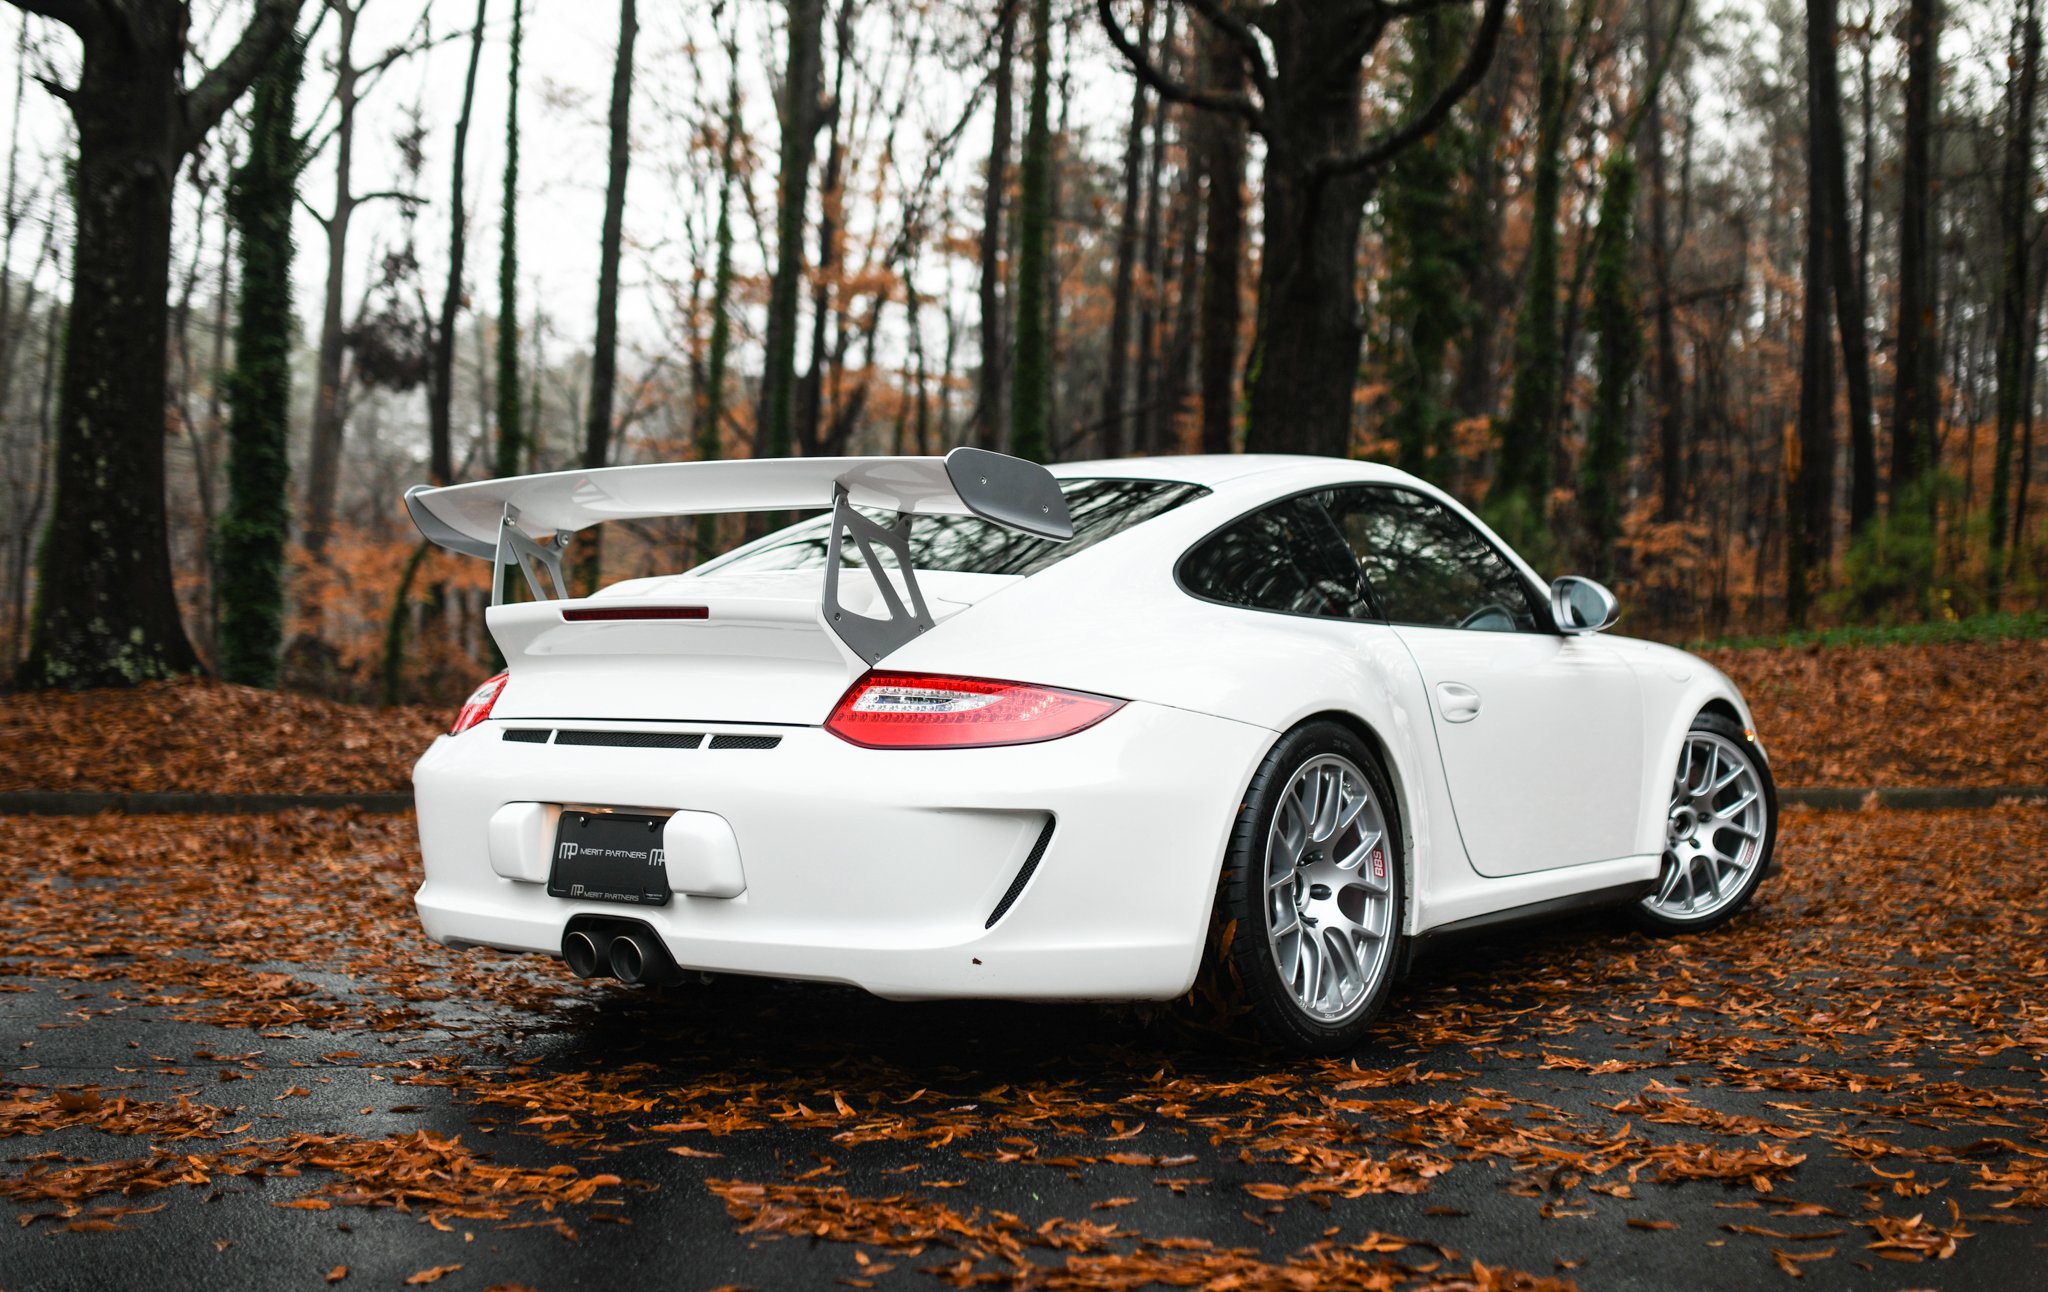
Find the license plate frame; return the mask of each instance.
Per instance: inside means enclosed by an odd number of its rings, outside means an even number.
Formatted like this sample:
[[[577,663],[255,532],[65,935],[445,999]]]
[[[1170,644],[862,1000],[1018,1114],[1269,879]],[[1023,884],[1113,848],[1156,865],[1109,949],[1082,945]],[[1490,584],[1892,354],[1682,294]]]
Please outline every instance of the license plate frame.
[[[666,906],[673,893],[667,877],[663,836],[668,813],[596,811],[565,808],[561,811],[552,843],[547,893],[556,898],[634,905]]]

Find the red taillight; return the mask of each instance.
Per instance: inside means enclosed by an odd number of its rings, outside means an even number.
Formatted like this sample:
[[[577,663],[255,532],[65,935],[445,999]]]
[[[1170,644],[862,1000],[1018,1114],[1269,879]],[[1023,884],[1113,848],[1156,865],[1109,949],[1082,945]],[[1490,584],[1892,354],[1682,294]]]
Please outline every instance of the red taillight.
[[[859,679],[839,701],[824,726],[834,734],[854,744],[872,748],[960,748],[1040,742],[1071,735],[1097,723],[1124,705],[1122,700],[1087,693],[994,680],[873,671]]]
[[[486,720],[508,679],[508,673],[501,672],[482,683],[462,705],[449,731],[449,735],[459,735]]]

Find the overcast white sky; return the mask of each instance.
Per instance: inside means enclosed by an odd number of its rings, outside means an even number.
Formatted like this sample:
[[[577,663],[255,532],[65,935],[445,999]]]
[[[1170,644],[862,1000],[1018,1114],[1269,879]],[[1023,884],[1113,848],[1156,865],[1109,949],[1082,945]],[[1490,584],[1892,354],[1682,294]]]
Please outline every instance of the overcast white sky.
[[[712,195],[688,175],[690,129],[723,105],[729,73],[714,31],[738,24],[747,128],[764,157],[753,181],[755,201],[771,223],[776,139],[769,54],[780,65],[784,6],[771,0],[641,2],[632,121],[635,152],[629,188],[621,326],[630,343],[660,346],[661,278],[680,279],[690,271],[685,218],[695,216],[706,239]],[[599,236],[607,171],[606,119],[617,38],[618,7],[602,0],[525,0],[520,223],[522,325],[539,300],[551,335],[571,345],[586,345],[593,326]],[[417,245],[430,293],[437,299],[445,273],[452,132],[459,109],[470,44],[463,35],[399,62],[366,97],[358,117],[353,187],[361,193],[399,187],[396,136],[417,104],[426,128],[427,166]],[[480,309],[495,313],[511,0],[487,0],[486,33],[465,166],[470,222],[467,276]],[[354,47],[358,65],[413,37],[424,15],[435,34],[465,33],[475,17],[475,0],[367,0]],[[28,24],[28,74],[73,80],[79,61],[74,37],[54,23],[9,10],[0,19],[0,66],[7,74],[0,126],[12,125],[16,32]],[[60,106],[30,78],[21,100],[23,180],[36,178],[44,157],[66,150],[66,120]],[[399,236],[398,203],[383,200],[360,209],[351,227],[346,310],[352,317],[378,248]],[[297,300],[309,344],[315,333],[325,274],[325,238],[311,215],[301,211],[297,224]],[[950,128],[971,88],[963,77],[919,88],[898,165],[912,164],[924,129]],[[194,21],[194,42],[216,58],[248,11],[246,0],[199,1]],[[299,103],[302,127],[314,118],[332,85],[327,67],[337,26],[331,13],[317,30]],[[868,5],[863,38],[876,53],[868,74],[878,77],[894,5]],[[332,204],[332,149],[311,163],[302,194],[322,211]],[[742,203],[736,241],[742,272],[760,269],[761,243]],[[177,258],[189,260],[193,230],[190,191],[181,194]],[[220,242],[217,199],[205,231],[209,260]],[[979,165],[986,139],[962,148],[960,165]],[[318,11],[318,0],[308,0],[300,25],[306,28]]]
[[[660,279],[687,276],[686,216],[708,224],[710,197],[686,173],[689,130],[723,101],[728,68],[713,33],[737,24],[748,129],[762,155],[753,198],[772,221],[776,139],[771,61],[779,70],[785,5],[776,0],[642,0],[633,117],[635,156],[629,194],[622,319],[628,343],[662,345]],[[605,121],[619,17],[614,0],[528,0],[522,105],[521,325],[539,300],[559,347],[585,345],[591,332],[606,163]],[[399,170],[393,139],[415,103],[423,110],[428,157],[417,246],[431,296],[439,298],[447,247],[450,138],[459,107],[469,42],[455,38],[398,64],[366,98],[358,126],[355,173],[358,192],[395,187]],[[921,78],[894,161],[899,183],[922,167],[922,137],[951,128],[969,99],[981,50],[959,43],[985,20],[985,0],[940,0],[916,5],[870,0],[861,13],[858,76],[897,92],[884,52],[904,15],[923,14],[956,44],[946,57],[956,71]],[[468,151],[469,273],[478,308],[494,313],[511,0],[487,0],[486,35]],[[1131,85],[1093,23],[1092,4],[1078,3],[1071,117],[1091,154],[1115,164]],[[436,34],[465,31],[475,16],[475,0],[367,0],[355,47],[359,64],[415,33],[423,13]],[[15,33],[26,22],[32,51],[26,69],[69,81],[78,66],[75,41],[61,26],[7,9],[0,25],[0,123],[14,116]],[[1965,51],[1996,47],[2009,4],[1956,4],[1946,46],[1956,87],[1999,74]],[[1731,60],[1743,61],[1775,46],[1771,23],[1756,0],[1698,0],[1711,8],[1701,32]],[[53,182],[36,158],[66,150],[61,107],[31,79],[22,96],[24,177]],[[383,201],[360,211],[351,235],[347,313],[353,315],[377,247],[397,236],[398,205]],[[298,304],[311,342],[321,302],[326,250],[318,224],[302,211],[298,224]],[[248,12],[248,0],[197,0],[194,43],[216,58]],[[299,106],[302,123],[319,111],[331,82],[325,67],[337,26],[331,13],[317,31]],[[986,104],[947,173],[946,188],[970,193],[987,147]],[[328,206],[333,170],[331,152],[313,162],[303,192],[315,206]],[[742,272],[760,269],[761,240],[742,206],[737,240]],[[1714,73],[1705,60],[1692,77],[1709,123],[1715,115]],[[190,192],[181,200],[180,259],[190,258]],[[969,269],[950,260],[956,294],[970,291]],[[966,234],[978,226],[978,210],[956,212]],[[216,220],[205,231],[211,257],[221,234]],[[313,22],[320,0],[307,0],[300,26]],[[1861,21],[1857,0],[1847,0],[1844,20]],[[1721,129],[1740,133],[1746,123],[1727,119]]]

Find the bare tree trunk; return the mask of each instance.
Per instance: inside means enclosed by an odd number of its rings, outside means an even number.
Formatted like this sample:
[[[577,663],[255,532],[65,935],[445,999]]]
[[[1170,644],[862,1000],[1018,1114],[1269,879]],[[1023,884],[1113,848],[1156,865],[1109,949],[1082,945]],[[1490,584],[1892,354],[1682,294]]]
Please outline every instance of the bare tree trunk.
[[[448,276],[433,340],[432,375],[429,384],[430,479],[436,486],[452,483],[455,477],[452,450],[452,391],[456,324],[462,299],[467,230],[467,214],[464,176],[467,141],[483,39],[487,0],[478,0],[462,103],[453,135]]]
[[[1206,183],[1205,240],[1201,277],[1199,385],[1201,406],[1201,451],[1226,454],[1232,450],[1236,408],[1237,341],[1242,322],[1239,272],[1243,255],[1245,131],[1242,121],[1219,113],[1206,113],[1197,126],[1202,169]],[[1203,53],[1210,89],[1230,95],[1243,91],[1243,63],[1223,32],[1210,32]]]
[[[1836,48],[1837,26],[1833,0],[1809,0],[1809,7],[1826,6],[1821,19],[1809,18],[1809,41],[1816,37],[1815,21],[1824,22],[1826,45],[1809,53],[1810,118],[1817,136],[1810,151],[1826,190],[1828,227],[1823,232],[1827,245],[1835,318],[1841,344],[1844,381],[1848,398],[1851,478],[1850,531],[1859,534],[1876,515],[1877,479],[1872,388],[1862,276],[1855,252],[1850,218]]]
[[[1066,271],[1061,260],[1061,225],[1066,222],[1064,181],[1066,173],[1066,155],[1072,139],[1071,112],[1073,105],[1073,64],[1075,21],[1071,10],[1062,28],[1062,65],[1058,83],[1060,113],[1048,158],[1048,199],[1047,254],[1045,275],[1047,352],[1051,370],[1046,389],[1046,418],[1049,455],[1071,455],[1080,432],[1077,426],[1064,435],[1059,434],[1062,417],[1062,380],[1064,353],[1062,345],[1063,291]]]
[[[333,142],[335,146],[335,187],[331,211],[319,218],[326,240],[327,260],[317,358],[302,540],[314,562],[323,561],[338,499],[340,462],[345,432],[346,399],[343,386],[345,340],[344,305],[349,229],[357,203],[352,178],[353,147],[360,72],[353,60],[353,39],[364,0],[326,0],[337,20],[333,100],[338,110]]]
[[[1129,441],[1125,431],[1134,283],[1138,249],[1141,190],[1145,155],[1145,134],[1150,113],[1150,95],[1143,81],[1134,77],[1129,124],[1122,165],[1122,198],[1117,229],[1105,384],[1102,397],[1100,433],[1103,451],[1112,457],[1126,452]],[[1137,36],[1139,50],[1149,57],[1155,0],[1144,0]]]
[[[55,435],[50,413],[55,383],[56,357],[60,349],[63,313],[52,301],[42,309],[43,335],[35,424],[38,433],[27,475],[30,483],[26,499],[17,492],[10,574],[9,650],[0,661],[0,670],[10,674],[20,662],[27,648],[29,572],[50,486],[50,461]],[[52,261],[62,281],[63,260],[58,244],[58,215],[53,211],[46,222],[42,249],[27,278],[31,291],[22,306],[17,330],[24,335],[35,317],[33,286],[44,260]],[[19,355],[19,338],[12,353]]]
[[[1522,303],[1516,320],[1514,370],[1509,410],[1498,428],[1499,449],[1494,488],[1488,499],[1498,527],[1504,527],[1511,542],[1533,539],[1546,529],[1565,350],[1558,322],[1559,228],[1566,128],[1579,38],[1567,42],[1562,29],[1564,0],[1537,0],[1538,97],[1535,152],[1532,165],[1529,249],[1525,264]]]
[[[1938,101],[1939,0],[1910,0],[1904,28],[1907,64],[1904,135],[1902,142],[1898,317],[1894,370],[1893,447],[1890,482],[1890,509],[1896,513],[1907,491],[1934,467],[1937,389],[1932,377],[1938,352],[1932,147]]]
[[[296,35],[278,50],[255,88],[249,119],[248,160],[232,170],[227,206],[239,236],[241,291],[237,304],[235,368],[228,376],[232,414],[228,468],[229,497],[218,532],[220,597],[223,604],[216,667],[225,680],[264,688],[275,687],[285,626],[285,561],[290,517],[288,453],[292,346],[292,226],[297,183],[304,163],[295,123],[296,97],[303,71],[304,43]]]
[[[1499,414],[1497,380],[1499,320],[1513,309],[1513,284],[1502,267],[1502,232],[1507,199],[1505,170],[1497,155],[1501,120],[1514,79],[1513,49],[1499,55],[1479,87],[1474,113],[1473,164],[1468,200],[1476,269],[1472,285],[1472,324],[1461,348],[1454,397],[1458,413],[1465,418],[1493,418]],[[1450,484],[1455,474],[1447,472],[1443,483]]]
[[[803,263],[802,246],[810,176],[821,105],[823,0],[788,0],[789,24],[787,60],[781,108],[781,151],[777,217],[777,256],[767,324],[761,409],[757,422],[756,456],[785,457],[792,451],[795,392],[795,345]]]
[[[2007,99],[2005,151],[1999,197],[2001,260],[1998,290],[1997,405],[1989,537],[1991,594],[1994,606],[2001,596],[2005,575],[2004,560],[2009,538],[2012,461],[2016,431],[2030,409],[2032,396],[2028,370],[2031,345],[2031,226],[2034,222],[2032,137],[2042,39],[2038,0],[2026,0],[2023,12],[2015,17],[2016,39],[2021,48]]]
[[[1874,67],[1874,53],[1878,20],[1876,0],[1869,1],[1863,26],[1862,53],[1860,63],[1860,111],[1861,119],[1856,264],[1859,288],[1858,296],[1867,306],[1871,299],[1869,266],[1875,167],[1874,160],[1876,137],[1875,114],[1877,96]]]
[[[912,363],[915,412],[911,424],[911,442],[908,451],[918,455],[930,454],[933,450],[931,442],[931,404],[926,350],[923,331],[923,297],[916,285],[914,268],[919,251],[916,239],[907,240],[902,265],[907,326]]]
[[[1164,300],[1164,224],[1162,213],[1170,111],[1162,104],[1155,122],[1147,166],[1140,247],[1140,260],[1143,273],[1138,300],[1135,398],[1131,420],[1133,446],[1141,455],[1157,453],[1158,346]],[[1170,61],[1175,48],[1176,10],[1168,7],[1160,43],[1160,62]]]
[[[500,477],[518,474],[522,451],[524,423],[518,352],[519,316],[517,290],[518,260],[517,212],[519,188],[519,114],[520,78],[524,35],[523,12],[526,0],[514,0],[509,42],[505,157],[502,175],[499,277],[499,306],[497,312],[495,442],[493,473]],[[513,574],[509,566],[502,575],[509,580]]]
[[[985,448],[1005,448],[1008,428],[1008,335],[1002,261],[1010,151],[1013,137],[1014,58],[1019,0],[998,0],[995,40],[997,51],[991,143],[984,185],[980,256],[980,284],[979,289],[981,362],[978,400],[974,415],[974,439]]]
[[[960,324],[958,316],[949,303],[944,306],[946,329],[938,385],[937,418],[938,440],[935,449],[949,450],[955,443],[952,403],[953,375],[956,367]]]
[[[172,197],[178,171],[293,30],[299,0],[260,0],[226,56],[188,91],[182,83],[188,43],[184,7],[129,5],[62,6],[60,15],[80,37],[79,82],[62,95],[79,132],[73,190],[77,215],[71,306],[67,317],[57,419],[54,510],[43,538],[30,653],[18,676],[23,685],[49,687],[124,686],[192,671],[198,662],[179,615],[166,532],[164,427]]]
[[[1798,431],[1787,472],[1787,609],[1794,627],[1805,626],[1814,578],[1824,573],[1828,556],[1836,451],[1832,424],[1834,393],[1830,316],[1830,282],[1835,261],[1829,238],[1837,226],[1829,167],[1831,153],[1839,158],[1838,113],[1831,114],[1835,29],[1834,0],[1808,0],[1806,19],[1808,122],[1808,198],[1806,216],[1807,240]]]
[[[810,369],[799,384],[794,415],[794,437],[802,455],[813,456],[821,452],[825,406],[825,381],[833,350],[827,339],[828,324],[834,320],[834,301],[840,290],[839,278],[843,271],[842,221],[845,145],[842,108],[845,79],[851,57],[853,5],[847,0],[841,0],[835,23],[835,69],[826,122],[827,150],[819,184],[821,215],[817,236],[818,255],[813,268]]]
[[[1045,461],[1049,448],[1048,418],[1052,377],[1047,291],[1052,217],[1050,99],[1052,21],[1050,0],[1029,0],[1032,81],[1027,106],[1025,138],[1020,163],[1015,350],[1015,387],[1012,393],[1010,451],[1030,461]]]
[[[1650,181],[1647,201],[1650,227],[1649,252],[1656,296],[1652,324],[1654,355],[1652,375],[1659,456],[1659,517],[1667,523],[1679,519],[1684,492],[1683,461],[1683,389],[1675,332],[1675,309],[1664,118],[1661,95],[1650,100],[1644,116],[1643,141]],[[1663,59],[1665,45],[1682,39],[1681,31],[1664,29],[1665,16],[1660,0],[1647,0],[1645,61],[1654,66]]]
[[[630,159],[630,106],[634,72],[633,53],[638,28],[636,0],[621,0],[619,34],[608,120],[610,146],[609,172],[603,221],[595,335],[591,362],[582,461],[585,470],[606,466],[611,456],[616,376],[618,294],[627,176]],[[601,532],[594,529],[584,547],[577,568],[580,591],[586,595],[596,588],[602,570]]]
[[[2042,310],[2048,302],[2048,255],[2035,260],[2033,296],[2029,306],[2025,384],[2028,394],[2022,405],[2018,469],[2012,521],[2012,549],[2015,562],[2024,554],[2028,540],[2028,505],[2035,451],[2034,436],[2035,419],[2033,394],[2039,387],[2039,344]]]
[[[15,54],[16,65],[5,183],[4,208],[0,208],[0,225],[4,225],[4,234],[0,234],[0,413],[5,411],[8,391],[11,387],[20,338],[26,330],[31,307],[25,308],[18,325],[13,312],[13,292],[14,276],[12,254],[23,208],[17,199],[18,164],[28,63],[28,23],[25,16],[17,31]],[[33,291],[33,270],[27,283]]]
[[[738,179],[738,135],[742,125],[737,38],[735,33],[724,40],[728,66],[728,94],[720,147],[720,176],[717,203],[709,349],[696,441],[697,460],[707,461],[722,457],[728,361],[731,347],[733,264],[732,202]],[[707,514],[698,519],[696,561],[702,562],[716,553],[719,518]]]
[[[1180,452],[1179,421],[1187,396],[1194,346],[1201,271],[1200,226],[1203,209],[1201,189],[1204,181],[1196,148],[1190,139],[1183,153],[1186,164],[1175,203],[1173,248],[1178,267],[1171,326],[1163,351],[1164,361],[1159,383],[1159,397],[1151,417],[1155,428],[1150,438],[1156,452]]]

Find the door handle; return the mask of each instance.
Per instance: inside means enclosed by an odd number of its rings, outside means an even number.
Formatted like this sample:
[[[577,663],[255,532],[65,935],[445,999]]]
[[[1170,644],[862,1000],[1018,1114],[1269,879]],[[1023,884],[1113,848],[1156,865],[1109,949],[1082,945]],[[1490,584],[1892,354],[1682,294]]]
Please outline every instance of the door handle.
[[[1441,682],[1435,687],[1440,713],[1448,723],[1461,723],[1471,721],[1480,714],[1481,698],[1478,692],[1470,686],[1456,682]]]

